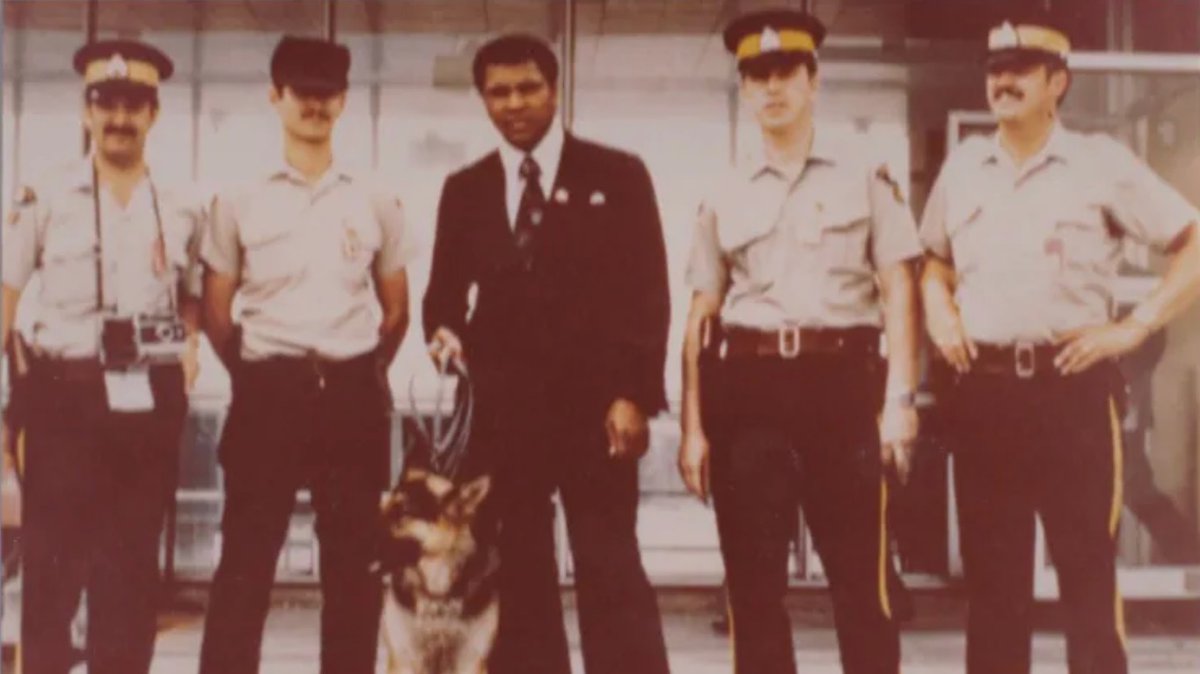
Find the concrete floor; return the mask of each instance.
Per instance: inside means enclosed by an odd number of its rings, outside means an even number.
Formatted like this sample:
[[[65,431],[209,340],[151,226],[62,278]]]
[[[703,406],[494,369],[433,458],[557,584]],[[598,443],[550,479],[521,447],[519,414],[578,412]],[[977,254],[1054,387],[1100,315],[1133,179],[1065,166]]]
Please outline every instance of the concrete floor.
[[[662,599],[665,630],[674,674],[728,674],[731,670],[728,639],[715,633],[710,626],[717,610],[711,592],[678,593]],[[961,631],[962,601],[956,597],[918,597],[918,617],[903,636],[902,648],[905,674],[960,674],[963,670],[964,639]],[[279,602],[269,618],[261,673],[266,674],[316,674],[318,609],[309,602]],[[1144,616],[1131,625],[1130,653],[1132,674],[1194,673],[1200,671],[1200,629],[1165,628]],[[792,601],[798,674],[840,674],[835,634],[829,626],[827,601],[818,593]],[[160,634],[153,674],[194,674],[201,636],[202,616],[176,615]],[[1064,639],[1052,629],[1039,631],[1034,640],[1034,674],[1066,674]],[[569,608],[567,617],[576,673],[582,672],[575,612]],[[1055,618],[1046,615],[1039,622],[1052,623]]]
[[[1200,605],[1130,606],[1130,671],[1134,674],[1194,673],[1200,671]],[[731,670],[728,639],[715,633],[710,626],[718,611],[714,592],[706,590],[659,593],[673,674],[728,674]],[[962,634],[963,601],[952,593],[917,595],[916,619],[904,629],[902,649],[905,674],[961,674],[965,641]],[[261,674],[316,674],[319,649],[317,596],[310,590],[277,592],[267,626]],[[841,671],[827,598],[821,592],[807,592],[788,597],[793,619],[798,674],[835,674]],[[152,674],[195,674],[203,624],[202,594],[185,597],[162,615]],[[1045,607],[1039,611],[1039,629],[1033,643],[1034,674],[1066,674],[1064,640],[1055,628],[1054,609]],[[569,634],[573,648],[574,672],[582,673],[576,618],[569,593],[565,598]],[[3,632],[11,639],[17,612],[10,601]],[[383,672],[384,655],[381,649],[379,672]],[[74,674],[85,674],[81,665]]]

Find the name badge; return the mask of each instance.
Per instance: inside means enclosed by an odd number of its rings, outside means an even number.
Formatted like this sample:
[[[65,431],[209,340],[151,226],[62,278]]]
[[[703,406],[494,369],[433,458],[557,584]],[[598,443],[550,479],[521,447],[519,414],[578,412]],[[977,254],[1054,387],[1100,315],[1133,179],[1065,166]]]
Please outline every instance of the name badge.
[[[357,231],[348,223],[343,222],[343,254],[346,261],[353,261],[359,256],[363,249],[363,246]]]
[[[104,377],[108,406],[111,411],[120,412],[142,412],[154,410],[154,400],[150,384],[149,373],[147,369],[131,369],[123,371],[105,371]]]

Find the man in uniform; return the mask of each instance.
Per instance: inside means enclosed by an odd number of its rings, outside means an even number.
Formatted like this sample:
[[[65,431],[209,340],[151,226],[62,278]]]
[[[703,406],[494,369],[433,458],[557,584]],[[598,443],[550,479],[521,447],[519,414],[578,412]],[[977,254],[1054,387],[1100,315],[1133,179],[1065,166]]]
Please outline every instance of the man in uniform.
[[[736,670],[761,674],[795,671],[791,633],[785,605],[788,547],[797,529],[797,506],[801,505],[830,582],[843,667],[846,672],[897,672],[900,642],[887,588],[891,569],[887,532],[885,467],[905,468],[918,425],[912,399],[917,382],[915,276],[910,262],[921,253],[914,221],[898,186],[881,162],[867,160],[853,143],[842,144],[813,122],[813,103],[818,86],[816,52],[826,28],[812,15],[784,10],[750,14],[734,20],[724,32],[725,46],[737,57],[743,103],[753,110],[762,134],[762,153],[732,169],[700,209],[686,278],[693,291],[684,344],[684,392],[679,469],[689,489],[706,501],[711,488],[727,575]],[[887,369],[881,356],[881,327],[886,329]]]
[[[352,674],[374,672],[382,594],[380,583],[371,573],[380,497],[388,482],[391,398],[385,375],[408,325],[406,264],[414,252],[398,199],[336,162],[330,142],[334,124],[345,106],[350,54],[346,47],[325,41],[288,36],[281,39],[272,56],[270,98],[282,122],[284,152],[277,167],[256,181],[218,195],[201,254],[205,267],[205,329],[232,377],[232,399],[220,446],[226,496],[221,559],[215,576],[201,654],[201,673],[234,674],[258,671],[261,642],[278,555],[288,530],[298,488],[311,488],[319,541],[322,590],[321,673]],[[236,292],[241,298],[240,320],[235,323],[231,307]]]
[[[1120,382],[1114,359],[1135,349],[1189,303],[1200,289],[1200,243],[1197,239],[1197,211],[1120,144],[1105,136],[1076,134],[1059,125],[1058,108],[1071,80],[1066,61],[1070,39],[1044,11],[1010,18],[991,30],[988,40],[986,95],[999,127],[996,135],[971,137],[951,152],[931,193],[920,231],[928,254],[922,282],[930,335],[955,375],[946,399],[968,599],[967,672],[1029,672],[1035,512],[1043,521],[1064,604],[1070,672],[1127,672],[1121,599],[1116,586],[1115,537],[1121,510],[1121,433],[1118,408]],[[1113,320],[1113,285],[1125,236],[1167,253],[1170,267],[1157,287],[1124,320]]]
[[[500,623],[490,671],[505,674],[556,674],[570,671],[554,555],[552,493],[561,492],[574,560],[584,663],[589,674],[663,674],[668,667],[657,604],[641,562],[635,530],[638,499],[638,461],[648,448],[647,418],[665,408],[663,373],[669,317],[669,296],[662,230],[650,177],[639,158],[564,133],[556,114],[558,61],[548,46],[536,37],[502,36],[479,49],[474,60],[475,84],[502,139],[499,149],[447,178],[441,197],[430,282],[424,301],[424,322],[432,353],[439,362],[465,359],[477,394],[476,427],[467,461],[494,476],[493,513],[500,517]],[[473,288],[477,289],[473,311],[468,311]]]
[[[41,283],[31,303],[27,380],[22,386],[26,447],[24,488],[22,648],[24,672],[64,674],[75,664],[69,628],[85,588],[88,596],[87,670],[99,673],[148,672],[156,633],[159,537],[168,500],[172,498],[180,437],[187,408],[186,387],[194,373],[199,277],[194,257],[205,209],[155,182],[144,160],[145,140],[158,115],[158,83],[172,74],[172,61],[156,48],[134,41],[100,41],[77,50],[73,66],[85,78],[83,119],[93,141],[91,155],[22,189],[3,229],[3,340],[20,340],[13,328],[18,301],[35,270]]]

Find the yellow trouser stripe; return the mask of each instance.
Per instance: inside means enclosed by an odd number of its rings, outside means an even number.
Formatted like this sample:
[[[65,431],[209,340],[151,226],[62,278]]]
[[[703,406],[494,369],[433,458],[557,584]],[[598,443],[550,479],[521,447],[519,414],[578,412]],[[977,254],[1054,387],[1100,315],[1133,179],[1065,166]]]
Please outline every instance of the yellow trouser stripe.
[[[1123,498],[1123,437],[1119,417],[1114,400],[1110,396],[1109,401],[1110,423],[1112,436],[1113,456],[1113,499],[1111,505],[1109,523],[1109,532],[1112,537],[1116,535],[1121,515]]]
[[[1120,420],[1114,398],[1109,397],[1109,411],[1113,456],[1113,496],[1110,509],[1109,528],[1110,537],[1115,538],[1119,524],[1123,500],[1123,438]],[[1120,639],[1123,649],[1126,648],[1126,631],[1123,610],[1123,599],[1114,576],[1114,611],[1117,633]]]
[[[734,614],[729,584],[727,578],[725,591],[727,619],[728,623],[730,648],[733,667],[733,674],[738,674],[737,659],[736,631],[734,621]]]
[[[880,538],[878,569],[878,587],[880,603],[883,613],[890,620],[892,615],[887,584],[888,576],[887,572],[889,560],[888,549],[887,507],[888,499],[888,492],[886,479],[882,479],[881,483],[880,498],[880,520],[879,524]]]

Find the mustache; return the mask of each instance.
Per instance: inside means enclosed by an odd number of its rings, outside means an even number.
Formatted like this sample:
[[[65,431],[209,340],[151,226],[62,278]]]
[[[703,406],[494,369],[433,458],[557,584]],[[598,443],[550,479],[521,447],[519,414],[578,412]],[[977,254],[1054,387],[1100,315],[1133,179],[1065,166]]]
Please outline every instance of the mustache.
[[[136,129],[128,126],[106,125],[103,129],[104,134],[107,135],[123,136],[131,138],[136,137],[137,133]]]
[[[331,117],[327,112],[321,109],[306,109],[302,114],[302,119],[319,119],[323,121],[329,121]]]
[[[1025,94],[1021,90],[1014,86],[1008,85],[999,85],[993,92],[992,96],[993,100],[999,99],[1002,95],[1008,94],[1019,100],[1023,100]]]

